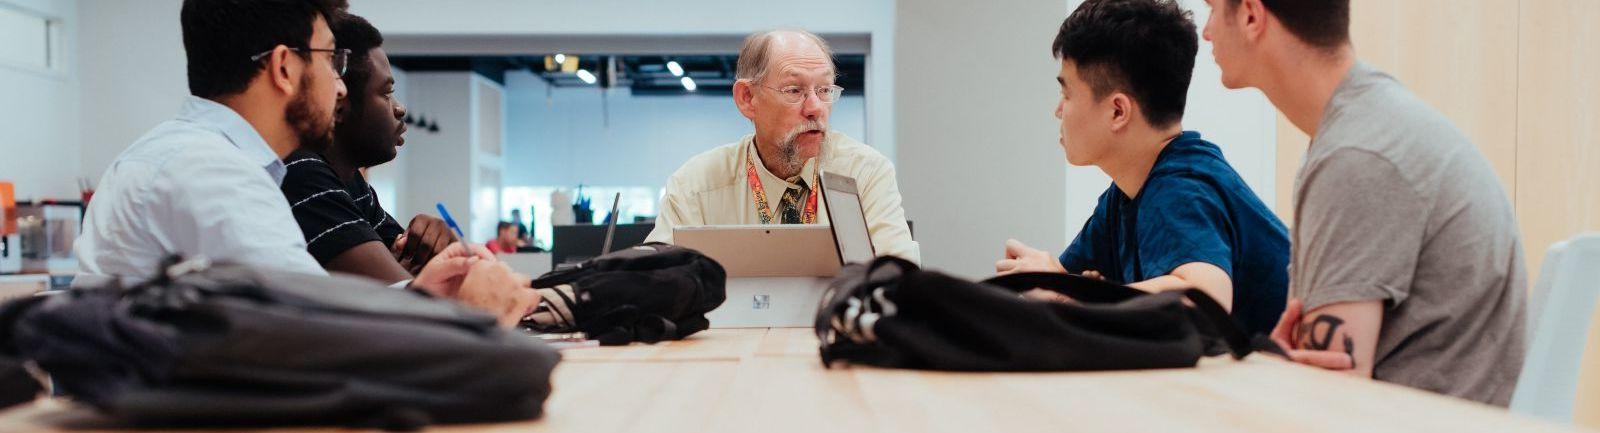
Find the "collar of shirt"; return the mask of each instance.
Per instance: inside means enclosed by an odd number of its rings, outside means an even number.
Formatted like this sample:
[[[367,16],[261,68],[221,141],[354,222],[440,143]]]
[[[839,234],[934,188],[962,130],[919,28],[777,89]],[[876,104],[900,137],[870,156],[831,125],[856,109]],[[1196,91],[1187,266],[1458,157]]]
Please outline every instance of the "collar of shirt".
[[[827,141],[824,142],[823,149],[819,157],[808,160],[803,167],[799,175],[787,179],[779,178],[767,169],[754,143],[754,138],[752,134],[749,139],[749,145],[745,147],[751,154],[755,163],[757,174],[760,178],[763,190],[767,197],[767,206],[773,213],[777,213],[783,197],[788,190],[801,188],[794,182],[803,178],[808,180],[808,185],[815,182],[816,163],[822,156],[827,154]],[[814,189],[816,185],[809,185]]]
[[[769,185],[775,186],[782,185],[784,190],[801,188],[796,182],[800,179],[807,179],[808,186],[814,189],[817,185],[809,185],[815,182],[817,165],[822,156],[828,154],[828,141],[824,141],[823,148],[818,157],[807,160],[799,175],[785,179],[778,177],[767,169],[757,149],[752,135],[748,138],[749,143],[746,147],[747,151],[753,156],[752,160],[755,161],[756,170],[761,179],[765,189],[773,189]]]
[[[1364,62],[1357,60],[1336,87],[1330,99],[1325,105],[1325,110],[1319,122],[1318,132],[1310,138],[1310,144],[1304,160],[1309,161],[1329,150],[1331,146],[1316,146],[1318,142],[1322,141],[1323,133],[1328,130],[1326,126],[1334,123],[1343,113],[1343,109],[1349,105],[1348,101],[1357,97],[1363,92],[1364,88],[1370,88],[1371,80],[1361,80],[1362,76],[1383,74]]]
[[[283,162],[255,129],[245,119],[232,109],[214,101],[194,96],[187,96],[178,116],[178,120],[189,122],[221,133],[249,159],[263,167],[278,185],[282,185],[286,172],[286,168]]]

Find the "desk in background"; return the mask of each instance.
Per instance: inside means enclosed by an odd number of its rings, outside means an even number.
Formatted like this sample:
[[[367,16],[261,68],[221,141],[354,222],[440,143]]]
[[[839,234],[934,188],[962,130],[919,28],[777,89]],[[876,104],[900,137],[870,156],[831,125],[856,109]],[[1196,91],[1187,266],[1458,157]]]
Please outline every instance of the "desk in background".
[[[533,277],[537,277],[546,273],[552,269],[552,253],[524,253],[502,254],[497,255],[497,259],[505,263],[514,271]]]
[[[47,274],[18,274],[16,275],[0,275],[0,302],[14,298],[29,296],[50,289],[52,285],[52,277]]]

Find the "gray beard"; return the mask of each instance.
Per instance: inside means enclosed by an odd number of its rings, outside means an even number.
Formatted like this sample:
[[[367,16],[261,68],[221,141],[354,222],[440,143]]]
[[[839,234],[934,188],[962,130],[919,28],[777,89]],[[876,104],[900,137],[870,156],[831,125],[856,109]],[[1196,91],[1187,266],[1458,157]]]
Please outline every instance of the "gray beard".
[[[782,168],[782,172],[790,177],[799,174],[803,167],[805,162],[798,154],[798,147],[795,141],[800,134],[813,130],[822,131],[823,135],[823,141],[826,141],[827,133],[826,125],[820,122],[808,121],[788,132],[779,142],[777,148],[778,154],[773,163]],[[821,153],[819,148],[819,158]]]

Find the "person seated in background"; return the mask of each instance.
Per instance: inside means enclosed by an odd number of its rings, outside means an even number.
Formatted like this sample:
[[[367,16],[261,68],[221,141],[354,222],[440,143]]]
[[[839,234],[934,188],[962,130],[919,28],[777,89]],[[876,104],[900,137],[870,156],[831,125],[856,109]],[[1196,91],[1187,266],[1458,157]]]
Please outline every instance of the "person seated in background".
[[[522,216],[521,209],[514,208],[510,210],[511,221],[510,222],[515,225],[516,231],[516,237],[518,240],[518,246],[532,246],[533,244],[527,224],[525,224]]]
[[[109,165],[86,212],[82,233],[73,247],[82,269],[74,286],[145,281],[159,272],[158,263],[169,256],[201,257],[276,272],[327,275],[306,250],[306,239],[297,228],[288,203],[278,188],[285,170],[282,158],[300,148],[324,151],[332,141],[335,106],[346,90],[341,80],[348,52],[338,49],[328,23],[342,13],[345,3],[325,0],[266,0],[232,1],[185,0],[180,17],[191,94],[175,119],[161,123],[135,142]],[[490,312],[508,327],[534,311],[542,298],[527,285],[531,280],[513,273],[489,253],[457,243],[436,254],[406,286]]]
[[[1512,203],[1484,155],[1447,119],[1390,76],[1358,61],[1350,40],[1349,0],[1206,0],[1212,11],[1203,35],[1211,42],[1223,85],[1230,88],[1258,87],[1294,126],[1312,137],[1295,182],[1290,302],[1273,336],[1299,362],[1504,407],[1509,404],[1525,357],[1525,303],[1527,277]]]
[[[519,244],[518,234],[516,228],[516,224],[506,221],[502,221],[497,224],[497,236],[486,244],[487,250],[496,254],[511,254],[516,252]]]
[[[856,179],[871,239],[878,255],[892,255],[919,262],[919,246],[910,236],[892,163],[878,151],[827,127],[832,105],[844,91],[834,83],[837,75],[830,48],[820,37],[800,29],[761,32],[745,38],[737,60],[733,99],[741,114],[752,122],[755,133],[691,158],[668,179],[655,226],[646,241],[672,243],[673,227],[689,225],[803,224],[827,223],[817,194],[819,169]]]
[[[366,276],[388,283],[410,279],[435,254],[457,240],[452,230],[439,218],[420,213],[404,228],[381,206],[373,188],[366,181],[361,169],[393,161],[404,142],[406,108],[394,98],[394,80],[381,33],[360,16],[345,14],[331,26],[340,47],[351,51],[343,80],[348,90],[336,115],[332,144],[322,151],[304,147],[289,154],[281,190],[306,241],[308,251],[325,270]]]
[[[1109,279],[1149,292],[1198,288],[1225,306],[1250,333],[1266,333],[1272,329],[1284,307],[1288,277],[1289,242],[1286,228],[1223,157],[1220,147],[1201,138],[1198,132],[1184,131],[1181,124],[1198,45],[1198,34],[1190,14],[1171,0],[1086,0],[1063,23],[1051,48],[1062,64],[1057,78],[1062,94],[1054,115],[1060,120],[1061,145],[1070,164],[1096,166],[1113,179],[1087,222],[1059,258],[1010,239],[1005,246],[1005,257],[995,265],[1000,274],[1028,271],[1073,272]]]

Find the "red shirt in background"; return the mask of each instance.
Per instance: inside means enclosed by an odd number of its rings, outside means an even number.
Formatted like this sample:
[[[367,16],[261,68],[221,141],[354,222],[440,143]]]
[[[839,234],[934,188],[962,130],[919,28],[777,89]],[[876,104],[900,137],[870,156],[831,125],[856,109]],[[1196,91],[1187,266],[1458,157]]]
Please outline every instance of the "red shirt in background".
[[[515,253],[517,248],[515,244],[504,244],[496,240],[492,240],[486,243],[486,246],[489,251],[496,254],[510,254]]]

